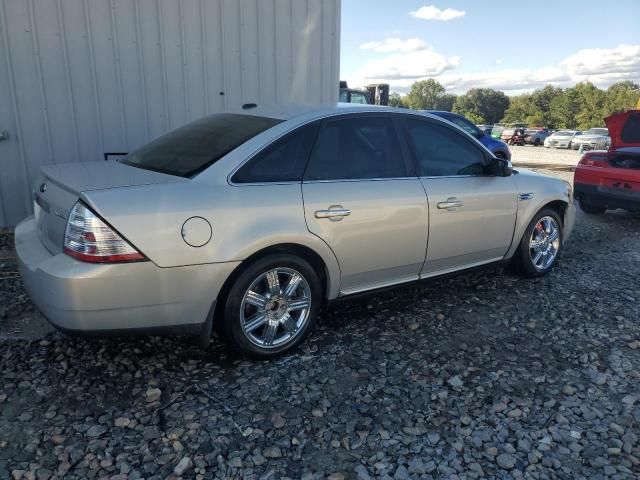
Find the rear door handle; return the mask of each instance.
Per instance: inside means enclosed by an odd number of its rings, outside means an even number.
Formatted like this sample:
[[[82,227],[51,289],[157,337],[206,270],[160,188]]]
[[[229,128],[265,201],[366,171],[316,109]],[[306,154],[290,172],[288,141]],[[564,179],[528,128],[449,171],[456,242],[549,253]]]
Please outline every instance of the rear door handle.
[[[437,203],[437,208],[440,209],[451,209],[461,207],[465,204],[460,200],[454,197],[449,197],[446,201]]]
[[[351,215],[351,210],[344,208],[339,205],[335,205],[330,207],[326,210],[319,210],[315,211],[315,217],[319,219],[329,219],[335,221],[341,220],[342,218]]]

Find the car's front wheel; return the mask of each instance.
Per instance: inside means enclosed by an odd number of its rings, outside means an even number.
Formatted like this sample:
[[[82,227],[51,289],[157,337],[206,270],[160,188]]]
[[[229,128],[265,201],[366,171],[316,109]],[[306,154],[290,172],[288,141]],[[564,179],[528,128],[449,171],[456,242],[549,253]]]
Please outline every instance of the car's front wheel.
[[[290,254],[274,254],[262,258],[251,264],[238,275],[228,292],[225,301],[223,331],[224,336],[231,346],[239,352],[255,358],[268,358],[276,356],[296,346],[307,336],[314,326],[322,296],[321,282],[313,268],[306,260]]]
[[[542,276],[550,271],[556,264],[562,245],[562,223],[557,213],[550,209],[544,209],[537,213],[527,227],[521,239],[519,247],[513,259],[514,265],[520,273],[532,277]]]

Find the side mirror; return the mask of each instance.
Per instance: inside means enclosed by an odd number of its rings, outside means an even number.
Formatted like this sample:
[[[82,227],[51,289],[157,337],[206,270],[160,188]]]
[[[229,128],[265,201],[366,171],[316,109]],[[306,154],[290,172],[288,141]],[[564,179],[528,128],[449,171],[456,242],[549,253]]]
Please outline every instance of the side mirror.
[[[513,172],[513,169],[511,161],[506,159],[496,157],[492,157],[491,162],[491,173],[496,176],[500,176],[505,177],[511,176]]]

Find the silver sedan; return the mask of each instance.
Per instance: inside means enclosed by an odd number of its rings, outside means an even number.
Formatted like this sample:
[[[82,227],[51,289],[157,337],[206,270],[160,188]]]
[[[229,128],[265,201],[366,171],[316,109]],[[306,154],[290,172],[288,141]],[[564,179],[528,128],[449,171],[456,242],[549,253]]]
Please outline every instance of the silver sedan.
[[[262,358],[277,355],[299,344],[312,331],[320,306],[339,297],[497,263],[510,263],[528,277],[549,273],[573,227],[575,211],[571,187],[566,182],[523,170],[513,172],[509,162],[495,157],[474,138],[446,120],[427,114],[379,107],[340,105],[316,109],[263,110],[252,105],[238,112],[211,115],[168,133],[119,160],[45,165],[34,187],[34,216],[25,219],[15,230],[16,248],[24,281],[35,303],[52,324],[63,331],[96,334],[153,332],[194,334],[207,341],[215,325],[234,348],[248,355]]]

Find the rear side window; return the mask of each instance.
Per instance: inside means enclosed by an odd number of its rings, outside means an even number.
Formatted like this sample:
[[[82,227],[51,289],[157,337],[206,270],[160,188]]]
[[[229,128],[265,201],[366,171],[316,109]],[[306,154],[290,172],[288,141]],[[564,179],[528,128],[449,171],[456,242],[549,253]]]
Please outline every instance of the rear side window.
[[[485,171],[486,159],[484,153],[468,139],[445,126],[432,122],[410,119],[405,119],[405,126],[410,144],[416,158],[421,176],[447,176],[470,175],[482,175]]]
[[[389,117],[355,117],[351,118],[328,121],[320,130],[305,176],[305,180],[331,180],[406,177],[407,173],[393,123]]]
[[[640,142],[640,115],[636,114],[630,114],[622,129],[621,136],[621,140],[625,143],[636,143]]]
[[[278,124],[281,120],[265,117],[237,114],[215,114],[195,121],[172,131],[143,146],[125,157],[120,161],[125,164],[140,168],[183,177],[190,177],[204,170],[231,151],[262,132]]]
[[[277,141],[260,152],[241,167],[231,179],[236,183],[253,183],[301,181],[318,126],[317,123],[301,127]]]

